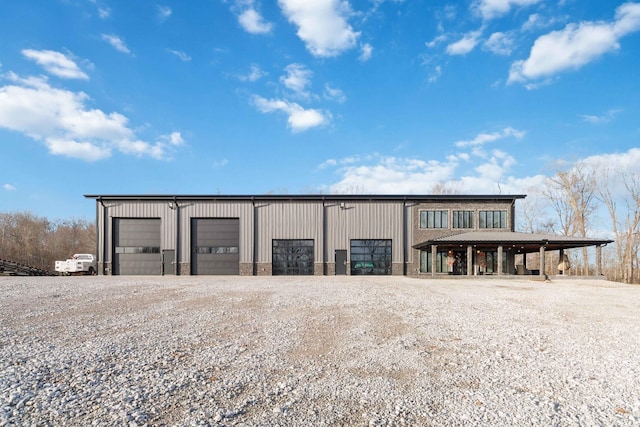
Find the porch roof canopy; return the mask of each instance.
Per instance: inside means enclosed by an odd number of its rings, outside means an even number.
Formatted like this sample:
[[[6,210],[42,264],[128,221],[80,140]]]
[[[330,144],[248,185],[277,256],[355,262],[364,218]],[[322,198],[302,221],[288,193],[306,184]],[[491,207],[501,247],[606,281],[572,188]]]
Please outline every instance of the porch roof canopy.
[[[501,245],[506,250],[512,250],[518,253],[523,253],[538,252],[543,245],[548,250],[555,250],[577,248],[591,246],[602,246],[614,242],[613,240],[588,238],[535,233],[483,231],[479,232],[468,232],[439,237],[419,243],[413,246],[416,249],[425,249],[432,245],[448,248],[457,247],[464,247],[471,245],[478,249],[487,248],[494,248]]]

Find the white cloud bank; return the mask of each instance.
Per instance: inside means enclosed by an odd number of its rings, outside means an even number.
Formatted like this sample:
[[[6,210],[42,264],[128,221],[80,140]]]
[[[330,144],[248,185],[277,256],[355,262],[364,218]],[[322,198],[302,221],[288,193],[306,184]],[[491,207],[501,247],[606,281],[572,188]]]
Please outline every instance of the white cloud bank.
[[[81,79],[86,80],[89,78],[87,74],[82,71],[74,61],[70,59],[65,55],[59,52],[48,50],[42,50],[24,49],[21,52],[25,57],[34,61],[45,69],[49,73],[61,78],[70,79]]]
[[[95,161],[109,157],[114,150],[128,155],[147,156],[158,159],[166,158],[171,148],[185,143],[178,132],[160,138],[159,142],[151,143],[140,140],[128,126],[128,119],[120,113],[105,113],[98,109],[88,109],[85,105],[90,98],[85,94],[52,87],[44,77],[33,77],[21,78],[13,73],[8,73],[5,77],[10,83],[0,87],[0,127],[25,134],[35,140],[43,142],[51,154],[91,161]]]
[[[356,46],[359,33],[353,30],[347,19],[352,13],[348,2],[341,0],[277,0],[280,8],[289,21],[298,27],[297,35],[305,44],[310,53],[319,57],[334,57]]]
[[[7,183],[5,183],[2,188],[6,191],[15,191],[16,189],[16,187],[11,184]]]
[[[533,45],[528,59],[514,62],[511,67],[509,75],[508,83],[518,82],[525,83],[551,77],[556,74],[564,71],[578,69],[609,52],[620,49],[619,40],[624,36],[640,30],[640,3],[624,3],[616,9],[615,18],[612,22],[583,22],[579,24],[568,24],[564,29],[546,34],[538,38]]]

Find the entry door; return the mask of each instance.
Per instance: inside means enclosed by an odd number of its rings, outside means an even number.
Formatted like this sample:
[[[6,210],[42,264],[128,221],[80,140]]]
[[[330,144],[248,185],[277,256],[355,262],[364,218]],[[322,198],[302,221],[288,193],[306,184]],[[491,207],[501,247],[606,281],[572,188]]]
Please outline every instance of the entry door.
[[[347,250],[335,250],[335,275],[347,275]]]
[[[162,258],[163,266],[163,275],[175,275],[176,273],[175,250],[163,250],[163,260]]]

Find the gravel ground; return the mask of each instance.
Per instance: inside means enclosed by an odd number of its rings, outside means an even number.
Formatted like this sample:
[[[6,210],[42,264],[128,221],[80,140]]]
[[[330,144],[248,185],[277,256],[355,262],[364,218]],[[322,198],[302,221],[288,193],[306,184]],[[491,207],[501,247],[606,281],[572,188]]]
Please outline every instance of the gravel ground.
[[[400,277],[341,278],[335,277],[129,277],[0,278],[0,425],[245,425],[249,426],[350,425],[471,425],[628,426],[640,424],[640,287],[603,281],[451,280],[425,280]]]

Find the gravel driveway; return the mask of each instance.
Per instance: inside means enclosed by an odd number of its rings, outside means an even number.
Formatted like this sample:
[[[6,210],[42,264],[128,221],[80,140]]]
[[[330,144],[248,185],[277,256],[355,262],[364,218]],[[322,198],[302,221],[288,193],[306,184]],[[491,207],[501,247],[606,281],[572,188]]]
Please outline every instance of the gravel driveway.
[[[522,280],[425,280],[400,277],[101,277],[0,278],[0,425],[245,425],[249,426],[352,425],[538,425],[579,426],[640,425],[640,287],[592,280],[542,282]]]

